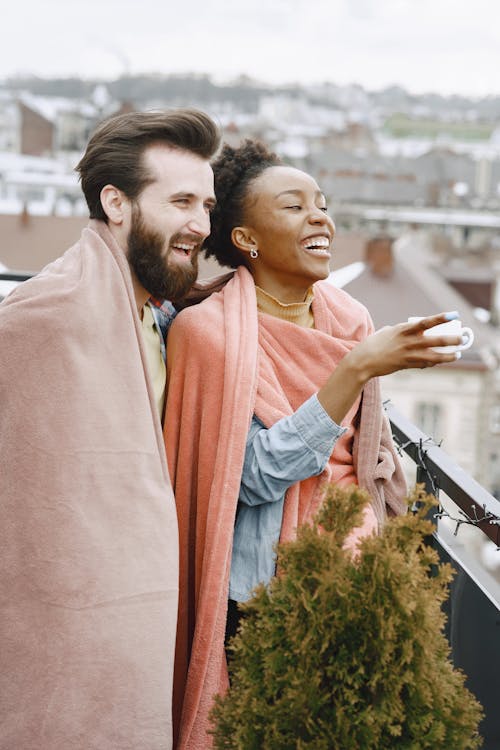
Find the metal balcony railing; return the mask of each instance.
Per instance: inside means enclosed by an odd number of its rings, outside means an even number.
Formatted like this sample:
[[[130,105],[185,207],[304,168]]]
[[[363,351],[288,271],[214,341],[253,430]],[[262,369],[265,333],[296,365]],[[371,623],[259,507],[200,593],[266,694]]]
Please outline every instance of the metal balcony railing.
[[[27,280],[32,277],[35,273],[20,271],[3,271],[5,272],[0,271],[0,280],[10,281],[17,282],[21,282]]]
[[[428,436],[410,422],[389,403],[385,403],[385,407],[391,423],[394,439],[400,450],[407,454],[416,466],[416,482],[423,484],[427,492],[436,496],[441,506],[436,515],[437,527],[434,537],[439,545],[473,579],[500,613],[500,548],[498,551],[498,561],[499,573],[498,579],[487,574],[483,565],[479,565],[473,558],[462,541],[461,529],[466,526],[478,529],[496,548],[500,547],[500,502],[460,467]]]
[[[500,714],[498,710],[498,699],[500,695],[500,548],[500,503],[457,464],[431,439],[410,422],[389,403],[385,405],[392,427],[394,439],[401,452],[406,454],[416,466],[416,481],[423,484],[428,492],[436,496],[440,507],[433,515],[437,525],[432,541],[442,560],[451,563],[456,571],[447,605],[447,631],[454,663],[466,673],[468,687],[483,705],[485,717],[480,729],[484,742],[482,750],[500,750]],[[485,565],[485,556],[489,559],[490,565]]]

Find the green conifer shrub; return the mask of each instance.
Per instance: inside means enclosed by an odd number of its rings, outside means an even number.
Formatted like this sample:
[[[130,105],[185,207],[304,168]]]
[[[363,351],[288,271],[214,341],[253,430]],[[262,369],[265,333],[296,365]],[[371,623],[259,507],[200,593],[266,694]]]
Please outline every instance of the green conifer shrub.
[[[380,535],[363,539],[356,559],[342,547],[349,530],[359,524],[368,496],[357,488],[341,489],[331,485],[314,525],[301,527],[296,541],[279,546],[280,573],[267,588],[261,585],[244,608],[245,614],[239,634],[233,639],[232,686],[226,696],[217,698],[212,714],[214,742],[216,750],[392,750],[463,750],[481,747],[477,730],[482,714],[480,705],[465,687],[463,674],[452,667],[448,642],[443,633],[445,618],[442,609],[452,574],[451,567],[438,562],[437,553],[423,542],[432,531],[432,523],[424,518],[432,500],[418,488],[409,500],[411,506],[418,499],[422,510],[389,520]]]

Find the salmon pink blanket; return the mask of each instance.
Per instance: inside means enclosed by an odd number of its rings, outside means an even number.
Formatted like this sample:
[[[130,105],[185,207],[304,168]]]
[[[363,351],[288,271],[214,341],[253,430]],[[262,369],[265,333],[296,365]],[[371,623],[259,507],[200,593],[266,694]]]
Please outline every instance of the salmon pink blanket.
[[[248,430],[254,413],[268,426],[297,408],[322,385],[347,351],[371,331],[371,322],[365,309],[347,294],[324,283],[314,285],[314,331],[257,312],[254,282],[247,269],[240,267],[222,291],[180,314],[171,328],[168,341],[169,386],[165,424],[165,441],[178,512],[180,543],[180,598],[174,698],[174,722],[179,722],[177,750],[205,750],[211,746],[208,717],[215,693],[224,691],[228,686],[224,642],[230,566],[235,515]],[[281,540],[294,539],[297,526],[310,520],[320,504],[322,485],[338,473],[355,478],[372,493],[375,516],[382,522],[388,505],[393,513],[402,512],[406,487],[382,409],[378,383],[374,379],[364,389],[357,431],[352,429],[323,474],[290,487],[286,497]]]
[[[166,463],[161,426],[148,373],[128,263],[104,223],[91,221],[77,244],[33,279],[22,284],[0,305],[0,510],[0,749],[5,750],[165,750],[171,749],[171,700],[178,589],[178,537],[175,508]]]

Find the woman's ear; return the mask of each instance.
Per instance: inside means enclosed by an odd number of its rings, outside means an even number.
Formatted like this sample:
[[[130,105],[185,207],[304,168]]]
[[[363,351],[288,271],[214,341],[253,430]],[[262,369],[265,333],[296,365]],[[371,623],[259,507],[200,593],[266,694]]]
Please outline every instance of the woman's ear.
[[[121,225],[127,219],[130,209],[130,202],[122,191],[110,184],[103,187],[100,194],[101,205],[109,220],[112,224]]]
[[[251,231],[246,227],[234,227],[231,233],[231,239],[233,243],[238,249],[247,254],[249,254],[258,250],[258,244]]]

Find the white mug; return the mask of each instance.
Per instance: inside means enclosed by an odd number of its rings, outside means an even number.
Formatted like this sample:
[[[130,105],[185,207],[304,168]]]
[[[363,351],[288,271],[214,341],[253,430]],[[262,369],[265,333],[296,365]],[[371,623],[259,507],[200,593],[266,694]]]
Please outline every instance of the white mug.
[[[472,329],[468,327],[462,327],[462,322],[457,318],[434,326],[425,331],[423,335],[432,336],[461,336],[463,344],[440,347],[434,347],[434,351],[442,353],[451,353],[455,352],[459,353],[464,350],[470,348],[474,340],[474,333]],[[419,317],[408,317],[408,323],[415,323],[423,319],[423,315]]]

